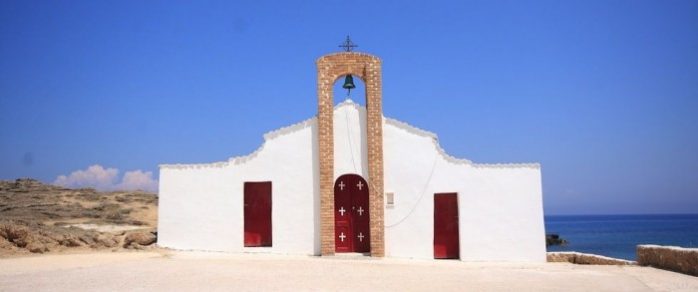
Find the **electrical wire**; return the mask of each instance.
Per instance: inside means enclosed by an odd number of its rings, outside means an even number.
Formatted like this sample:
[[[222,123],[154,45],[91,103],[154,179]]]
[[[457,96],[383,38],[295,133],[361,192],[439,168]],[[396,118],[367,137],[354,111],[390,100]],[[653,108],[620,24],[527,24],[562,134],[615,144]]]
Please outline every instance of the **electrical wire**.
[[[390,228],[399,225],[411,215],[417,207],[425,195],[430,182],[432,178],[436,168],[436,164],[438,160],[438,153],[436,153],[432,167],[428,178],[423,188],[421,196],[419,198],[412,207],[410,211],[402,218],[395,223],[389,225],[385,225],[386,228]]]

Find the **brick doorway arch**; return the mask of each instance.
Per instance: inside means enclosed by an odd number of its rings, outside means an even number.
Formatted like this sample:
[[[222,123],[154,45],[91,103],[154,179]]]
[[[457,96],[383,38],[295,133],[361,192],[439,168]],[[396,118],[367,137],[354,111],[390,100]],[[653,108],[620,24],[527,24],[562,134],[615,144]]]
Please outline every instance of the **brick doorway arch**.
[[[317,119],[318,135],[320,198],[320,231],[321,255],[333,255],[335,251],[334,192],[334,149],[333,120],[334,105],[333,94],[333,84],[340,78],[349,74],[361,78],[365,85],[365,97],[367,125],[368,174],[367,180],[369,187],[370,250],[372,256],[381,257],[385,255],[384,244],[383,188],[384,182],[383,167],[382,100],[381,77],[381,60],[377,57],[365,53],[349,52],[342,52],[322,56],[316,61],[318,76],[317,80],[318,100],[318,110]]]

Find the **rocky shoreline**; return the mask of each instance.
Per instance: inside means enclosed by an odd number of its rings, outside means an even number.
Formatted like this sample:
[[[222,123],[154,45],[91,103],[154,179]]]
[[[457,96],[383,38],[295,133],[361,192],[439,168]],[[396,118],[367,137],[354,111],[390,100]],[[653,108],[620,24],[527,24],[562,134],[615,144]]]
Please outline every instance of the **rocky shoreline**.
[[[568,244],[568,241],[562,238],[557,234],[546,234],[546,246],[559,245],[564,245]]]

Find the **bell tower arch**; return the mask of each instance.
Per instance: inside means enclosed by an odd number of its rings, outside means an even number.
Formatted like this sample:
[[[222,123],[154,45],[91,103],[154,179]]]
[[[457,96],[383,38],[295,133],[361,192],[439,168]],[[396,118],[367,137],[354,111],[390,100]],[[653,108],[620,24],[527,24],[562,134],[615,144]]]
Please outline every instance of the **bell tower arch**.
[[[368,160],[369,206],[370,250],[372,256],[381,257],[385,256],[384,239],[384,204],[383,193],[384,185],[382,109],[381,62],[378,57],[368,54],[348,51],[330,54],[320,57],[316,62],[318,75],[317,80],[318,108],[317,120],[318,134],[320,197],[320,229],[321,255],[333,255],[335,251],[334,187],[334,150],[333,115],[334,111],[333,86],[337,79],[349,74],[361,78],[365,85],[366,124]]]

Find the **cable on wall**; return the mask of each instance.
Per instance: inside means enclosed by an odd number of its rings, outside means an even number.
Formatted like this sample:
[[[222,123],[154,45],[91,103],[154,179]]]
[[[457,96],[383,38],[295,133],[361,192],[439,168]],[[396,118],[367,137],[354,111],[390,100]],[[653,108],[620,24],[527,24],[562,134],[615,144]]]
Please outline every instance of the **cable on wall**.
[[[417,207],[425,195],[430,182],[431,182],[434,173],[436,168],[436,164],[438,160],[438,153],[436,153],[432,167],[428,178],[423,188],[421,196],[418,199],[412,207],[410,211],[402,218],[395,223],[389,225],[385,225],[386,228],[390,228],[399,225],[411,215]]]

